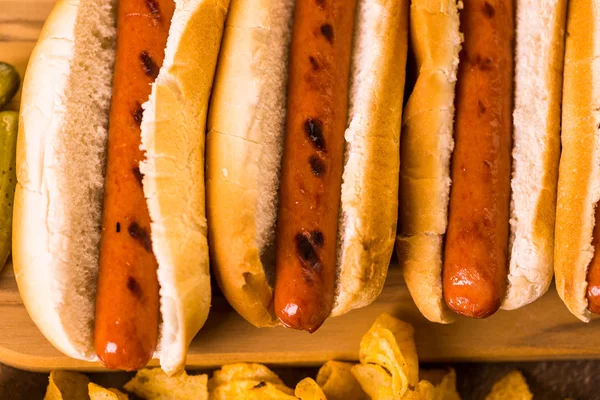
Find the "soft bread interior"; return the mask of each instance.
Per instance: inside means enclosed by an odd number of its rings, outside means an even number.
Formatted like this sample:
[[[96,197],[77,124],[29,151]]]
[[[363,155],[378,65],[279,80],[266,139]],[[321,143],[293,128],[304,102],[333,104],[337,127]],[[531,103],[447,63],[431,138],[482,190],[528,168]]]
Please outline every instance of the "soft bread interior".
[[[19,290],[30,316],[45,336],[60,350],[71,357],[90,360],[96,358],[92,346],[95,289],[98,262],[105,155],[115,42],[115,13],[113,0],[59,0],[48,19],[32,56],[24,82],[17,154],[17,172],[18,182],[15,199],[13,238],[13,261]]]
[[[417,64],[418,78],[404,112],[401,151],[400,188],[400,205],[397,249],[400,263],[410,293],[421,313],[431,321],[443,323],[452,322],[453,318],[442,297],[442,262],[443,240],[447,227],[448,207],[450,187],[450,160],[453,148],[454,95],[462,36],[459,31],[459,18],[456,0],[413,0],[411,8],[411,41]]]
[[[274,231],[276,222],[280,167],[283,150],[287,79],[287,65],[294,0],[233,0],[227,21],[210,110],[207,141],[207,207],[213,269],[222,289],[232,306],[247,320],[257,326],[269,326],[275,323],[272,313],[272,286],[274,274]]]
[[[595,250],[591,244],[594,224],[594,210],[600,198],[600,129],[600,47],[600,9],[594,0],[579,0],[569,2],[565,56],[561,141],[562,147],[559,171],[554,260],[557,291],[571,312],[583,321],[589,321],[590,315],[586,295],[587,285],[586,276],[588,266]]]
[[[336,303],[331,315],[341,315],[355,308],[363,307],[373,302],[378,296],[383,288],[394,245],[398,210],[398,187],[400,164],[400,132],[404,91],[408,39],[408,20],[409,0],[360,0],[355,30],[349,101],[349,123],[345,135],[345,160],[341,193],[341,202],[339,232],[339,274]]]
[[[162,324],[157,354],[160,358],[162,368],[168,374],[173,374],[184,368],[188,345],[206,321],[210,307],[211,295],[205,210],[204,166],[204,145],[207,111],[229,0],[176,0],[176,7],[172,21],[163,64],[153,88],[149,101],[144,105],[144,116],[142,124],[142,147],[146,152],[146,160],[139,166],[144,175],[143,184],[151,219],[153,250],[158,262]]]
[[[261,126],[263,130],[261,137],[263,147],[258,160],[258,174],[261,187],[258,192],[256,225],[257,239],[256,245],[261,251],[261,260],[265,263],[272,263],[274,259],[267,254],[272,250],[277,212],[279,183],[281,162],[283,154],[283,138],[281,134],[284,127],[286,111],[287,77],[288,44],[291,37],[291,16],[293,8],[293,2],[288,0],[279,1],[271,6],[271,12],[270,25],[272,29],[269,39],[278,38],[275,42],[268,42],[269,47],[275,45],[271,51],[266,52],[265,57],[259,59],[256,69],[268,71],[265,75],[265,84],[260,95],[260,102],[256,104],[256,111],[262,117]],[[266,276],[271,283],[274,279],[274,273]]]
[[[558,165],[560,153],[560,124],[566,7],[566,0],[520,0],[517,5],[516,31],[515,97],[512,196],[511,207],[510,262],[507,293],[502,306],[505,309],[515,309],[532,302],[547,291],[553,277],[553,245],[556,203],[556,188],[558,177]]]

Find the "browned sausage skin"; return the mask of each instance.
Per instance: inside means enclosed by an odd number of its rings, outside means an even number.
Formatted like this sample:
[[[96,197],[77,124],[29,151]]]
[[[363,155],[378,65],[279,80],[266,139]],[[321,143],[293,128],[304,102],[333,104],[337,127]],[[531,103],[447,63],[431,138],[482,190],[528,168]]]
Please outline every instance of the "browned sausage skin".
[[[344,134],[346,126],[351,46],[356,6],[356,0],[298,0],[295,11],[290,59],[289,84],[285,147],[283,160],[277,233],[276,274],[274,304],[276,316],[286,326],[311,332],[317,330],[329,315],[333,306],[336,269],[336,245],[344,147]]]
[[[470,0],[465,2],[460,18],[465,39],[460,58],[456,97],[455,148],[452,161],[452,186],[449,210],[449,224],[446,238],[443,273],[443,288],[445,301],[452,310],[460,314],[472,317],[483,318],[493,314],[500,306],[506,290],[509,220],[513,81],[514,11],[513,0]]]
[[[143,114],[141,106],[149,97],[152,83],[156,78],[163,60],[170,23],[175,7],[173,0],[119,0],[118,6],[116,59],[110,115],[102,233],[94,335],[95,351],[102,362],[109,368],[133,370],[143,367],[151,359],[157,344],[159,307],[159,289],[157,277],[157,263],[152,251],[149,215],[142,188],[142,176],[139,170],[139,162],[145,157],[140,148],[140,125]]]

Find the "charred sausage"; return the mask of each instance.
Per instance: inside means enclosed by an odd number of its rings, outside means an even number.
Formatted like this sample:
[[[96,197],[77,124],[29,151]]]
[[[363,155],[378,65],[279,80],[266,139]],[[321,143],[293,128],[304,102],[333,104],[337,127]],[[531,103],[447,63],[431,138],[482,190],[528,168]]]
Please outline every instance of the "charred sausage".
[[[507,273],[510,185],[513,81],[514,9],[513,0],[470,0],[465,2],[460,18],[465,39],[460,58],[456,98],[455,147],[451,168],[452,185],[449,210],[449,223],[446,237],[443,272],[443,289],[445,301],[451,309],[460,314],[472,317],[483,318],[493,314],[500,306],[505,294]]]
[[[311,332],[317,330],[329,315],[333,306],[336,262],[336,245],[344,147],[344,135],[347,117],[350,59],[356,4],[356,0],[301,0],[296,3],[291,45],[286,135],[282,171],[276,245],[276,278],[274,302],[275,312],[280,321],[286,326]]]
[[[151,91],[151,84],[156,78],[163,60],[169,28],[175,5],[173,0],[119,0],[118,5],[117,36],[117,47],[110,115],[102,231],[95,322],[95,351],[100,359],[107,367],[128,370],[134,370],[142,367],[151,359],[157,344],[159,308],[159,287],[157,277],[157,263],[152,250],[149,214],[143,192],[139,163],[145,158],[140,148],[140,125],[143,115],[142,105],[148,98]]]

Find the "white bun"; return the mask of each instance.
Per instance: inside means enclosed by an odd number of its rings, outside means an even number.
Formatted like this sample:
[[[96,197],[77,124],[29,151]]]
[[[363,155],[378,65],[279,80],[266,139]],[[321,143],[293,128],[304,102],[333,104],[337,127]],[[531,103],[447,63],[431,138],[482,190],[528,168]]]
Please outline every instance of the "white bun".
[[[215,274],[227,299],[242,316],[256,326],[272,326],[276,324],[272,307],[274,267],[274,231],[277,213],[277,195],[284,134],[288,48],[290,37],[293,0],[233,0],[228,21],[211,104],[207,145],[207,205],[212,258]],[[399,137],[406,55],[408,0],[360,0],[355,39],[352,73],[350,121],[346,136],[346,156],[340,218],[339,280],[334,316],[371,303],[382,289],[393,248],[397,211]]]
[[[57,3],[34,50],[24,83],[17,160],[18,181],[14,213],[13,260],[17,281],[25,306],[42,333],[60,350],[71,357],[89,360],[96,359],[93,349],[93,320],[101,220],[106,144],[116,35],[114,2],[110,0],[62,0]],[[156,355],[167,373],[172,374],[184,367],[187,346],[206,320],[210,305],[210,285],[204,202],[204,130],[208,101],[229,0],[176,0],[176,8],[169,35],[164,63],[145,109],[142,125],[142,143],[148,158],[140,167],[146,175],[143,182],[152,221],[153,246],[159,265],[158,275],[161,287],[161,335]]]
[[[162,322],[161,334],[157,354],[166,373],[173,374],[184,368],[188,345],[207,320],[211,301],[211,292],[205,204],[204,170],[205,134],[207,111],[229,0],[177,0],[167,43],[164,62],[153,88],[149,101],[144,106],[144,117],[142,123],[142,149],[146,151],[146,161],[142,162],[140,168],[144,175],[143,186],[152,222],[151,227],[154,254],[157,258]]]
[[[269,258],[275,229],[280,163],[283,150],[283,133],[285,117],[288,49],[291,36],[290,23],[295,0],[233,0],[227,22],[210,109],[207,140],[207,208],[211,257],[214,272],[225,296],[238,313],[256,326],[273,326],[275,322],[272,312],[272,293],[273,271],[265,271],[262,265],[273,261]]]
[[[453,138],[454,97],[461,42],[457,4],[455,0],[413,0],[411,10],[411,41],[417,64],[418,77],[404,114],[401,150],[400,193],[400,210],[397,249],[400,263],[407,286],[418,308],[425,317],[434,322],[448,323],[453,321],[453,315],[447,307],[442,296],[442,262],[443,240],[447,228],[448,208],[450,185],[450,159],[454,145]]]
[[[598,45],[600,38],[600,9],[595,1],[589,0],[570,1],[568,12],[566,47],[565,54],[562,122],[562,149],[559,171],[554,260],[557,292],[571,312],[580,319],[587,322],[590,318],[586,295],[587,285],[586,276],[588,266],[594,254],[594,248],[591,244],[595,220],[594,211],[600,198],[600,133],[598,129],[600,122],[600,113],[598,109],[600,102],[600,49]]]
[[[567,4],[565,0],[520,0],[517,5],[516,35],[515,90],[512,196],[511,209],[510,262],[507,293],[501,308],[509,310],[521,307],[534,301],[548,290],[554,273],[553,268],[554,234],[559,157],[560,153],[560,122],[564,51],[564,37]]]
[[[109,0],[59,0],[47,21],[32,55],[24,81],[17,151],[17,186],[15,196],[13,232],[13,261],[17,283],[25,305],[32,319],[48,340],[60,350],[71,357],[90,360],[95,359],[92,337],[104,178],[105,150],[111,92],[112,69],[116,35],[113,2]]]
[[[404,94],[408,38],[409,0],[361,0],[358,5],[350,86],[349,125],[345,133],[345,160],[341,195],[339,265],[339,273],[336,302],[331,314],[336,317],[353,309],[370,305],[379,295],[384,285],[394,246],[398,215],[398,188],[400,164],[400,135]]]

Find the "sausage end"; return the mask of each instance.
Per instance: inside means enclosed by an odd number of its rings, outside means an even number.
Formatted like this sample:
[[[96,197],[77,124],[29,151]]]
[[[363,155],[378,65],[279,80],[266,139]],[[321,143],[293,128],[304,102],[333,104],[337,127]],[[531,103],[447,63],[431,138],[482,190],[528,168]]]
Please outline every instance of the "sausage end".
[[[302,307],[294,302],[289,302],[282,307],[276,308],[276,315],[279,320],[285,327],[298,330],[304,330],[310,333],[316,332],[324,322],[328,315],[322,315],[311,312],[303,311]]]
[[[138,370],[146,366],[153,356],[153,347],[145,346],[138,339],[137,343],[128,343],[124,346],[114,342],[101,340],[95,342],[95,350],[99,359],[107,368],[116,370],[133,371]]]
[[[487,318],[499,310],[503,299],[494,294],[495,289],[491,287],[484,291],[477,290],[476,293],[468,287],[463,286],[461,287],[455,287],[452,291],[457,293],[450,295],[444,294],[445,301],[448,307],[454,312],[460,315],[475,318]]]

